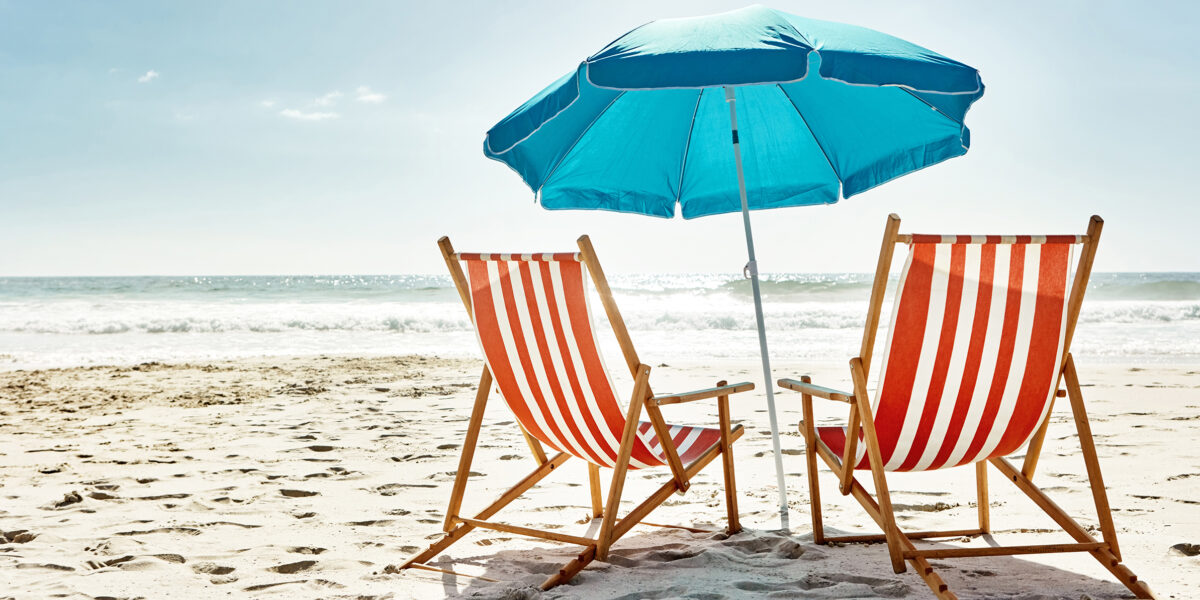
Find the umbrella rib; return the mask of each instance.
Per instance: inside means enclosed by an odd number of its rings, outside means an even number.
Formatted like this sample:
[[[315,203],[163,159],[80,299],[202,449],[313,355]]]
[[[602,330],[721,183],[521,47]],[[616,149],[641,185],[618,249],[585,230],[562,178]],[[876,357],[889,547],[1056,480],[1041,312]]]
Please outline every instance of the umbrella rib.
[[[705,90],[702,88],[698,94],[691,121],[688,134],[683,153],[681,164],[681,169],[679,177],[679,187],[677,191],[676,200],[677,204],[681,202],[682,189],[690,147],[690,143],[693,135],[696,116],[698,112],[698,108]]]
[[[966,125],[963,122],[948,115],[935,106],[906,88],[899,87],[904,91],[911,96],[921,102],[949,120],[950,120],[961,127]]]
[[[839,182],[839,193],[844,185],[842,178],[819,139],[794,101],[788,92],[783,89],[781,85],[777,84],[776,85],[788,100],[798,115],[804,123],[810,134],[825,158],[832,171]]]
[[[559,159],[551,169],[538,188],[536,192],[540,194],[541,189],[547,184],[566,157],[570,155],[574,148],[590,130],[594,125],[607,111],[615,102],[624,96],[626,92],[621,92],[602,110],[596,116],[572,143],[570,147]]]

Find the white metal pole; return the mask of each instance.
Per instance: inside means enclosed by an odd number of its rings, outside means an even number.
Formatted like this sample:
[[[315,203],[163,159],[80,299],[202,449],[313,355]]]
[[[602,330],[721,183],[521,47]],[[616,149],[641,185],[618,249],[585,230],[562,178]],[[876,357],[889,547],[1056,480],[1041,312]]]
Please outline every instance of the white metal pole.
[[[748,258],[746,269],[751,280],[755,308],[764,382],[766,391],[779,497],[781,525],[782,529],[789,530],[789,518],[779,433],[773,390],[773,379],[769,361],[761,296],[750,219],[749,210],[738,133],[735,88],[731,86],[725,86],[726,100],[730,108],[732,139],[735,158]]]

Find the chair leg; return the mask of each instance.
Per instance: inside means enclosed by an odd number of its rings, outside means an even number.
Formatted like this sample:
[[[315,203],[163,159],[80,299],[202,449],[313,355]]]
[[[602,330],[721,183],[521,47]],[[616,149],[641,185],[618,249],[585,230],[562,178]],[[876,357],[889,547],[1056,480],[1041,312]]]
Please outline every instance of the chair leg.
[[[985,533],[990,533],[990,510],[987,475],[986,462],[982,461],[976,464],[977,502],[979,529]]]
[[[823,518],[821,505],[820,486],[817,470],[815,449],[808,447],[806,453],[810,498],[814,543],[822,545],[826,543],[823,527]]]
[[[906,569],[902,554],[901,537],[890,500],[890,495],[883,470],[881,459],[877,458],[878,466],[872,465],[872,472],[876,490],[876,494],[884,524],[885,535],[888,539],[888,548],[894,572],[903,573]]]
[[[825,544],[817,467],[817,443],[811,395],[802,394],[803,420],[800,426],[800,430],[805,440],[806,468],[810,495],[811,513],[814,544]],[[801,377],[801,381],[805,383],[811,383],[811,378],[806,375]]]
[[[1094,500],[1103,540],[1108,543],[1113,554],[1119,562],[1121,556],[1116,537],[1116,533],[1092,435],[1073,358],[1068,354],[1064,370],[1064,377],[1082,452]]]
[[[627,413],[625,426],[618,456],[613,467],[613,473],[605,508],[603,521],[598,537],[595,558],[603,561],[607,559],[608,549],[613,539],[613,528],[616,522],[616,515],[620,508],[620,500],[628,469],[628,465],[635,439],[639,415],[649,389],[648,382],[650,368],[645,365],[639,365],[635,381],[634,390]]]
[[[589,475],[589,484],[591,496],[592,510],[591,515],[593,519],[603,516],[603,505],[601,489],[600,474],[599,466],[592,463],[588,463]]]
[[[720,444],[722,457],[726,507],[728,524],[727,533],[732,535],[741,531],[741,527],[737,502],[734,462],[732,451],[732,435],[728,396],[719,396],[717,399],[720,430]],[[722,381],[718,383],[718,387],[726,384]]]
[[[461,452],[458,468],[443,526],[443,532],[449,532],[453,529],[461,504],[480,430],[483,416],[486,406],[492,382],[492,378],[489,368],[485,366],[482,372],[477,390],[476,398]]]
[[[867,453],[876,491],[883,528],[888,540],[889,553],[894,571],[899,574],[906,570],[902,552],[901,534],[896,523],[886,479],[879,442],[873,420],[873,414],[868,399],[864,367],[860,358],[854,358],[850,362],[855,389],[855,397],[858,413],[867,446]],[[844,482],[847,475],[852,480],[852,473],[855,466],[852,462],[844,462]],[[848,455],[848,460],[853,461],[854,456]],[[852,424],[851,433],[854,433]],[[848,447],[852,444],[848,441]]]

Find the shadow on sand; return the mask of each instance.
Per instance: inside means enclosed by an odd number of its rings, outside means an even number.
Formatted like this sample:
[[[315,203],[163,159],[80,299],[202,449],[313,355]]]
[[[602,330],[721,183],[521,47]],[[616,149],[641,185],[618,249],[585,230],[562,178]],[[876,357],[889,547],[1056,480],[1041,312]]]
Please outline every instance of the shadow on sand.
[[[787,535],[777,531],[747,530],[734,536],[692,533],[680,530],[653,530],[624,538],[612,549],[609,562],[594,562],[568,584],[546,592],[539,591],[539,584],[577,553],[575,547],[531,543],[528,550],[511,550],[460,558],[442,556],[430,563],[439,568],[480,574],[497,582],[445,573],[422,572],[413,576],[442,579],[445,596],[492,600],[582,599],[621,600],[683,598],[697,600],[715,600],[741,598],[860,599],[933,598],[930,591],[910,567],[906,573],[893,574],[884,545],[819,546],[812,544],[810,535]],[[936,561],[935,566],[959,598],[998,600],[1110,600],[1133,597],[1122,585],[1030,560],[1006,557]]]

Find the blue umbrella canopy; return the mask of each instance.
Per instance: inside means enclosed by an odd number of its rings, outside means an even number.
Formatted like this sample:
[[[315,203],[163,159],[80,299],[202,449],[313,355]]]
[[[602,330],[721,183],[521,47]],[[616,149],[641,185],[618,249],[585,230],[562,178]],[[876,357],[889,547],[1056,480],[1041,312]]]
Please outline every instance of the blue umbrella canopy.
[[[723,87],[734,87],[749,209],[833,203],[863,192],[899,176],[966,153],[971,139],[964,115],[985,90],[976,69],[909,42],[867,28],[803,18],[757,5],[720,15],[653,21],[620,37],[511,113],[487,132],[484,154],[512,166],[548,209],[602,209],[672,218],[678,210],[685,219],[741,210],[738,175],[730,151],[731,118]]]

